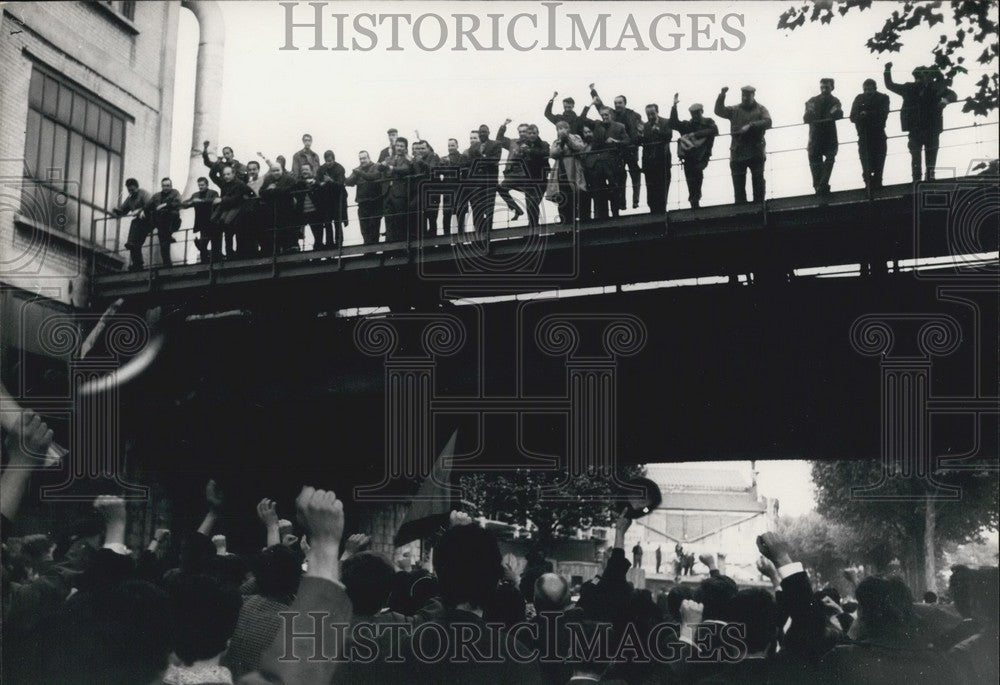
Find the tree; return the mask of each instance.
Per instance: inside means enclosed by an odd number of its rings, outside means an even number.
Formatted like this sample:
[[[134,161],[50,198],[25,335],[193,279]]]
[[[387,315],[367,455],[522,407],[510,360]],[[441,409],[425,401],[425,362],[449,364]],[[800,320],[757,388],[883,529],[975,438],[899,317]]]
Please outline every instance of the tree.
[[[821,584],[839,584],[842,570],[860,559],[853,554],[855,548],[851,543],[853,531],[847,526],[831,521],[817,512],[810,512],[797,517],[782,517],[778,523],[778,529],[795,551],[795,558],[803,564],[817,580]]]
[[[982,531],[987,528],[996,529],[998,522],[998,473],[989,469],[936,471],[933,478],[942,485],[961,488],[961,499],[950,501],[935,498],[937,492],[928,488],[927,482],[916,478],[890,478],[880,493],[896,499],[860,499],[852,494],[852,489],[879,482],[883,467],[882,461],[814,462],[811,476],[816,486],[817,511],[831,520],[850,527],[857,549],[845,550],[881,570],[885,570],[890,561],[897,558],[913,590],[933,589],[937,551],[945,543],[978,542],[982,540]]]
[[[527,526],[529,522],[536,528],[535,539],[542,551],[547,551],[555,539],[571,535],[580,528],[612,526],[617,513],[613,508],[620,495],[605,475],[595,473],[570,477],[565,470],[545,471],[534,469],[519,469],[507,472],[466,474],[459,480],[463,491],[463,498],[474,504],[481,515],[506,523]],[[620,471],[621,479],[643,475],[643,467],[626,467]]]
[[[952,0],[946,4],[941,0],[926,2],[907,1],[900,3],[878,3],[879,8],[894,7],[881,29],[868,39],[866,45],[872,53],[898,52],[903,46],[904,34],[924,24],[931,28],[940,24],[945,31],[931,50],[935,63],[950,86],[957,75],[969,73],[964,64],[967,58],[960,54],[967,48],[977,50],[980,45],[984,49],[975,60],[988,69],[975,84],[978,89],[965,100],[963,111],[985,116],[998,107],[998,74],[996,68],[1000,46],[997,31],[997,22],[990,14],[996,12],[996,0]],[[854,10],[863,11],[873,7],[873,0],[845,0],[835,3],[831,0],[814,0],[801,6],[789,8],[780,16],[777,28],[794,30],[809,22],[828,24],[838,15],[843,16]]]

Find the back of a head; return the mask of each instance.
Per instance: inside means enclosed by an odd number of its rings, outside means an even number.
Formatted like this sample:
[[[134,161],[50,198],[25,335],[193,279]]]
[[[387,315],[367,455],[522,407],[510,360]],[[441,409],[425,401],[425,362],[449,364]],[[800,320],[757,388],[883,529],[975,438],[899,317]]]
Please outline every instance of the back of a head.
[[[252,570],[257,583],[259,593],[266,597],[288,603],[296,591],[302,574],[301,562],[299,556],[285,545],[277,544],[269,547],[258,554],[253,563]]]
[[[211,658],[225,651],[228,641],[234,632],[241,607],[241,598],[236,588],[222,583],[208,575],[184,575],[171,586],[171,599],[174,610],[174,626],[173,652],[186,664]]]
[[[767,591],[761,588],[739,590],[729,603],[729,610],[727,614],[727,621],[745,626],[745,639],[748,650],[753,653],[764,652],[773,640],[776,632],[777,615],[776,606],[773,596]]]
[[[972,610],[972,616],[986,625],[996,626],[998,622],[998,614],[1000,614],[1000,604],[998,604],[998,592],[1000,592],[1000,572],[997,567],[983,567],[972,572],[972,580],[974,600]]]
[[[856,590],[856,596],[859,606],[859,617],[867,635],[877,635],[889,632],[906,631],[914,625],[913,598],[903,580],[895,577],[885,578],[870,576],[861,581]]]
[[[702,581],[694,598],[703,605],[703,620],[723,620],[728,610],[728,605],[737,594],[738,586],[731,578],[724,576],[708,577]]]
[[[475,607],[483,607],[490,597],[502,575],[501,554],[495,538],[491,533],[475,525],[462,525],[448,529],[434,548],[433,564],[435,572],[440,582],[442,598],[447,606],[455,606],[462,603],[468,603]]]
[[[535,583],[533,599],[536,611],[561,611],[570,603],[570,590],[567,581],[561,576],[554,573],[545,573],[540,575]]]
[[[681,603],[685,600],[694,598],[694,593],[690,587],[682,585],[677,585],[668,592],[666,600],[666,607],[671,619],[675,621],[679,621],[681,617],[680,612]]]
[[[394,572],[393,566],[383,555],[373,552],[361,552],[350,557],[342,563],[341,579],[352,602],[354,613],[360,616],[373,616],[386,606],[392,587]]]
[[[970,617],[972,609],[972,600],[973,572],[969,567],[962,565],[956,565],[951,568],[952,573],[949,582],[949,592],[956,608],[963,617]]]
[[[509,628],[516,624],[525,621],[525,614],[526,603],[519,589],[511,583],[505,582],[497,585],[484,606],[483,619],[489,623],[499,623]]]
[[[63,685],[131,685],[150,682],[159,677],[166,668],[170,650],[172,629],[170,603],[166,593],[146,581],[129,580],[98,592],[79,592],[70,598],[40,637],[43,644],[41,670],[30,682]]]

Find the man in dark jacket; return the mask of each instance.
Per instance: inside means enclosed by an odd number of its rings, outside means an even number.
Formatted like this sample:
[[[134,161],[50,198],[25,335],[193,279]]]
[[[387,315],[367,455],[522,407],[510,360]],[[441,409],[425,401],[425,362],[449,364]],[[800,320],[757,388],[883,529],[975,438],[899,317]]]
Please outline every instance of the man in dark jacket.
[[[112,215],[116,217],[129,216],[133,217],[129,227],[125,247],[130,251],[130,260],[129,271],[141,270],[144,263],[142,253],[142,247],[150,231],[149,222],[143,211],[149,201],[149,195],[147,191],[141,189],[137,180],[133,178],[128,178],[125,183],[127,195],[120,205],[112,210]]]
[[[604,201],[610,202],[610,216],[618,217],[621,206],[620,198],[624,196],[624,184],[626,176],[624,152],[629,146],[629,136],[624,125],[616,121],[614,112],[605,106],[600,109],[601,121],[594,122],[586,117],[589,106],[581,116],[582,125],[588,125],[592,131],[592,141],[583,140],[591,145],[590,161],[594,182],[592,197],[595,203],[595,218],[604,218],[609,215],[605,208]],[[590,179],[587,186],[591,186]],[[585,157],[585,170],[587,162]]]
[[[301,171],[303,164],[309,164],[314,178],[321,163],[318,156],[311,148],[312,142],[312,136],[306,132],[302,137],[303,148],[293,154],[291,174],[298,179],[302,177]]]
[[[886,123],[890,108],[889,95],[878,92],[875,80],[868,78],[863,83],[863,92],[854,99],[849,118],[855,125],[858,137],[858,149],[865,187],[874,190],[882,188],[882,179],[887,150]]]
[[[335,237],[335,242],[327,241],[328,247],[343,246],[343,227],[348,225],[347,211],[346,172],[343,166],[336,161],[335,154],[332,150],[326,150],[324,154],[324,163],[316,169],[315,177],[317,181],[323,187],[323,199],[327,213],[327,224],[332,221]]]
[[[470,146],[468,153],[471,163],[469,178],[469,188],[472,200],[474,224],[477,231],[487,232],[492,230],[495,199],[498,188],[499,161],[505,148],[503,143],[498,140],[490,140],[490,128],[483,123],[478,130],[478,143]],[[512,121],[507,119],[504,126]]]
[[[652,214],[665,214],[671,176],[671,161],[670,144],[673,132],[669,121],[659,115],[658,104],[650,104],[645,107],[647,119],[640,127],[639,140],[642,146],[642,170],[646,178],[647,203]]]
[[[273,248],[278,254],[297,251],[300,234],[301,224],[297,217],[295,195],[297,183],[293,176],[285,172],[277,165],[272,165],[261,187],[259,194],[263,203],[262,212],[264,217],[271,217],[264,222],[268,229],[262,247],[268,255]]]
[[[457,139],[452,138],[448,140],[448,153],[441,158],[438,170],[441,182],[445,186],[453,191],[442,196],[443,212],[443,231],[445,235],[451,234],[451,216],[456,216],[456,232],[461,233],[465,231],[465,219],[469,209],[469,203],[466,188],[467,179],[471,162],[467,155],[460,153]]]
[[[389,145],[381,150],[377,161],[380,163],[384,162],[394,154],[395,146],[395,142],[398,136],[398,131],[394,128],[387,129],[387,134],[389,142]]]
[[[209,180],[203,176],[197,179],[198,190],[181,206],[187,208],[194,207],[195,221],[192,231],[200,234],[200,238],[194,241],[199,250],[202,263],[216,262],[222,262],[222,233],[218,226],[211,221],[212,217],[214,200],[219,197],[218,192],[208,187]]]
[[[345,180],[345,186],[357,186],[355,201],[358,207],[358,214],[363,241],[366,245],[379,243],[380,226],[384,209],[385,193],[384,174],[382,168],[371,161],[369,153],[362,150],[359,154],[359,164]]]
[[[419,233],[426,237],[433,237],[437,231],[437,217],[440,207],[440,194],[436,192],[435,168],[440,165],[440,159],[426,140],[417,140],[412,145],[413,157],[416,174],[413,185],[415,208],[418,213]]]
[[[770,128],[772,124],[770,115],[767,109],[755,100],[755,87],[745,85],[741,90],[741,103],[736,106],[725,106],[725,98],[729,87],[723,87],[716,101],[714,111],[717,116],[731,120],[731,130],[730,164],[734,189],[735,204],[747,203],[746,190],[746,174],[749,167],[752,179],[753,199],[754,203],[764,203],[766,188],[764,174],[766,155],[765,131]]]
[[[623,95],[614,97],[614,120],[623,125],[627,133],[628,143],[622,147],[622,158],[632,182],[632,208],[638,208],[641,179],[641,170],[638,163],[639,132],[642,126],[642,117],[638,112],[627,108],[627,98]],[[616,189],[618,197],[618,209],[626,209],[624,177],[622,177]],[[590,92],[596,106],[600,108],[603,104],[592,82],[590,86]]]
[[[703,116],[703,106],[699,103],[693,104],[688,108],[692,119],[683,122],[679,120],[677,109],[679,95],[675,94],[670,116],[670,126],[682,135],[678,142],[678,155],[682,162],[686,181],[689,192],[689,201],[693,209],[699,208],[705,169],[711,157],[714,141],[719,133],[715,120]]]
[[[552,97],[548,102],[545,108],[544,113],[545,118],[555,126],[561,121],[565,121],[569,123],[571,132],[576,132],[579,116],[574,112],[575,102],[572,97],[567,97],[562,100],[563,111],[558,114],[553,114],[553,104],[559,92],[554,92]]]
[[[831,78],[821,78],[820,83],[820,94],[811,98],[806,102],[803,120],[809,127],[809,139],[807,151],[814,189],[817,194],[825,195],[830,192],[830,179],[839,145],[836,122],[844,116],[839,99],[831,95],[835,81]]]
[[[892,62],[885,64],[884,76],[885,86],[889,90],[903,97],[903,103],[900,111],[902,131],[908,132],[908,146],[911,156],[911,167],[913,183],[921,180],[921,152],[923,151],[926,164],[925,180],[933,180],[937,155],[939,147],[939,136],[943,129],[943,110],[946,105],[956,101],[957,95],[948,88],[939,70],[934,67],[919,67],[913,70],[914,83],[895,84],[891,74]]]
[[[245,183],[247,180],[247,175],[246,168],[239,161],[234,158],[234,153],[232,148],[227,146],[222,148],[222,157],[217,158],[214,162],[210,160],[208,152],[210,141],[203,141],[202,157],[204,164],[209,170],[209,177],[215,184],[221,188],[222,176],[222,171],[225,166],[229,166],[233,168],[235,177]]]
[[[232,258],[237,255],[241,257],[248,257],[256,255],[258,243],[272,245],[269,234],[266,240],[257,232],[257,226],[244,227],[242,219],[248,208],[247,200],[254,197],[253,191],[241,180],[237,178],[232,167],[225,166],[222,171],[222,183],[219,197],[213,200],[214,208],[211,217],[211,222],[227,235],[238,235],[239,241],[235,247],[239,249],[234,252],[230,250],[230,245],[227,241],[227,258]],[[266,225],[271,225],[269,220]]]
[[[303,162],[299,168],[300,177],[297,182],[294,195],[296,210],[303,228],[308,225],[314,237],[313,249],[318,251],[335,247],[332,226],[330,220],[330,206],[326,190],[313,174],[310,162]]]
[[[514,220],[522,213],[509,195],[509,190],[518,190],[523,194],[530,227],[536,227],[539,223],[539,210],[548,171],[549,145],[540,139],[537,126],[524,124],[518,126],[519,138],[515,142],[504,138],[508,145],[508,155],[504,181],[501,185],[501,195],[515,213]],[[497,133],[500,140],[505,126]]]
[[[179,214],[181,202],[180,192],[172,188],[172,180],[164,177],[161,182],[161,191],[152,196],[144,211],[158,235],[162,262],[162,266],[168,267],[172,265],[170,246],[174,241],[172,234],[179,228],[181,223]]]

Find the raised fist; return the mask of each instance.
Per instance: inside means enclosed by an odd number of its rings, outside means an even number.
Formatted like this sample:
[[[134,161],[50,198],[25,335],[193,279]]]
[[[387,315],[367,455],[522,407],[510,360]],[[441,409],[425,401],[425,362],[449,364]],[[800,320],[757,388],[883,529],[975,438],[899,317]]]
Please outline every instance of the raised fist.
[[[890,61],[885,64],[885,69],[886,71],[891,70],[893,66],[893,62]]]
[[[454,527],[468,525],[472,525],[472,519],[468,513],[457,511],[451,511],[449,517],[449,526]]]
[[[508,125],[513,122],[511,118],[506,118],[505,121],[505,125]]]
[[[31,457],[44,458],[46,467],[55,463],[59,460],[49,455],[49,448],[53,439],[53,432],[37,413],[29,409],[25,409],[21,417],[20,432],[17,452],[25,457]]]
[[[300,522],[308,532],[310,543],[313,547],[324,545],[339,546],[343,533],[344,522],[343,503],[338,499],[333,491],[319,490],[305,485],[297,498],[296,503],[297,514]]]
[[[756,563],[757,570],[763,575],[769,578],[774,578],[777,574],[777,570],[773,563],[764,556],[760,556]]]
[[[698,555],[698,560],[703,564],[711,569],[715,568],[716,562],[715,556],[710,553],[703,553]]]
[[[553,92],[552,100],[553,100],[558,96],[558,92],[556,91]]]
[[[679,94],[675,92],[673,100],[673,104],[676,106],[679,102]]]
[[[768,559],[778,568],[791,563],[790,548],[786,540],[780,534],[773,532],[767,532],[757,537],[757,546],[760,553]]]
[[[278,517],[276,511],[276,503],[272,500],[268,498],[264,498],[257,504],[257,512],[258,516],[264,525],[268,527],[274,526],[278,527]]]
[[[728,92],[729,88],[730,87],[725,86],[721,88],[721,93],[725,94],[726,93]]]
[[[344,545],[344,556],[351,556],[361,551],[367,547],[370,542],[370,537],[365,534],[357,533],[350,535]]]
[[[227,551],[226,546],[227,543],[226,536],[219,534],[212,536],[212,542],[216,548],[216,553],[219,555],[226,555]]]
[[[164,545],[169,541],[171,533],[168,528],[157,528],[154,534],[153,539],[160,545]]]
[[[203,150],[207,150],[209,148],[210,142],[211,141],[206,140],[204,141],[203,142]]]
[[[702,604],[690,599],[686,599],[681,602],[680,611],[682,622],[688,625],[694,625],[700,623],[702,618],[704,608]]]

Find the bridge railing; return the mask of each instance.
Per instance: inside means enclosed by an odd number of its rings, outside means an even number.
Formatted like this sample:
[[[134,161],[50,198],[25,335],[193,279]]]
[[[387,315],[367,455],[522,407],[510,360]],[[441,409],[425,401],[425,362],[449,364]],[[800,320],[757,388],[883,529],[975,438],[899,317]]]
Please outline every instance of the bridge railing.
[[[775,125],[767,131],[766,200],[812,194],[813,190],[803,135],[808,133],[808,123]],[[992,120],[948,127],[943,130],[937,166],[939,178],[964,175],[969,170],[969,161],[995,159],[1000,122]],[[733,196],[727,141],[731,133],[720,131],[704,174],[702,207],[732,204]],[[856,136],[843,134],[848,126],[853,135],[853,126],[845,117],[838,126],[841,139],[831,182],[833,191],[864,188]],[[332,251],[317,251],[317,258],[341,258],[346,246],[352,254],[384,251],[391,248],[386,242],[387,219],[406,213],[382,214],[380,242],[364,245],[359,228],[358,203],[349,203],[343,242]],[[281,225],[272,220],[270,228],[264,228],[263,240],[272,243],[264,255],[277,261],[282,254],[314,250],[314,240],[300,223]],[[910,154],[905,143],[906,133],[890,132],[887,136],[888,151],[883,183],[887,185],[910,182],[910,164],[891,164],[889,160]],[[128,263],[128,251],[120,239],[128,233],[127,225],[97,230],[97,225],[131,220],[127,217],[107,216],[93,219],[92,236],[104,234],[106,253],[117,257],[124,265]],[[195,242],[199,237],[191,225],[173,232],[172,260],[175,266],[199,263],[203,259]],[[528,226],[527,215],[519,217],[498,196],[494,201],[491,239],[502,239],[504,229]],[[688,195],[682,163],[673,158],[667,205],[668,212],[688,208]],[[632,208],[633,178],[626,173],[625,184],[626,207],[619,215],[627,216],[647,213],[644,177],[639,177],[639,208]],[[143,248],[147,267],[162,268],[154,229]],[[548,200],[542,200],[538,222],[543,225],[558,223],[559,217],[556,205]],[[294,229],[296,233],[295,248],[282,251],[279,247],[280,236]],[[390,246],[411,250],[417,237],[408,236],[406,241]],[[962,164],[954,164],[952,155],[945,151],[963,149]],[[113,248],[105,243],[108,235],[115,235],[118,244]],[[472,216],[467,216],[465,230],[472,233]],[[453,212],[451,234],[457,234],[457,221]],[[437,235],[444,233],[439,221],[444,214],[439,209]],[[514,189],[514,198],[522,208],[521,194]],[[751,195],[749,173],[746,194]],[[507,164],[504,160],[500,165],[502,171]]]

